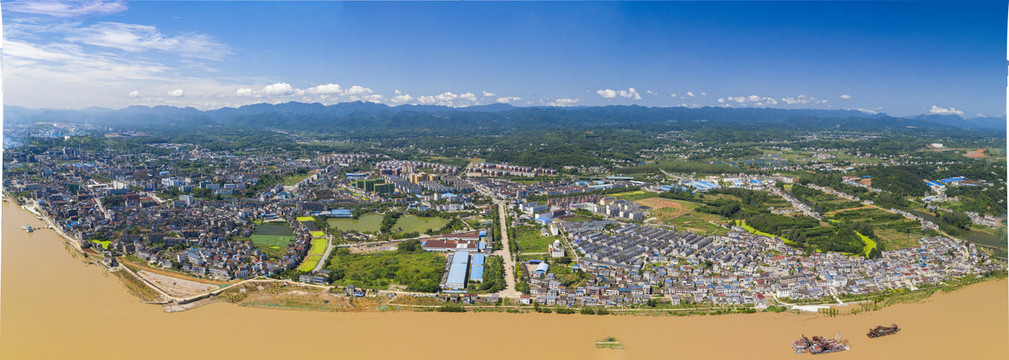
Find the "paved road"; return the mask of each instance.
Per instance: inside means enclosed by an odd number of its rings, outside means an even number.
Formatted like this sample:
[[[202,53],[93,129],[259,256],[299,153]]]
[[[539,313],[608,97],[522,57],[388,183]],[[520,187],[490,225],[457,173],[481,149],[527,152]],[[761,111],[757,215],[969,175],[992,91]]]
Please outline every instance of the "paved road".
[[[499,219],[500,225],[501,239],[494,239],[501,242],[502,246],[501,250],[495,251],[493,255],[502,256],[505,272],[506,288],[498,293],[501,297],[510,298],[516,298],[520,295],[516,290],[516,285],[514,275],[514,262],[512,258],[509,246],[506,219],[508,209],[504,201],[496,200],[495,202],[498,206]]]

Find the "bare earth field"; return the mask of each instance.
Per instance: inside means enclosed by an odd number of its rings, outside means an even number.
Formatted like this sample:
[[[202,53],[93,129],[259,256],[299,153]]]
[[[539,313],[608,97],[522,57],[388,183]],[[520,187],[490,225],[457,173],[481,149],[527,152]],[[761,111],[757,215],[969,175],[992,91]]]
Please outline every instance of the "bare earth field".
[[[183,279],[141,270],[138,273],[139,276],[153,283],[170,295],[178,297],[188,297],[200,294],[212,290],[218,289],[219,286],[202,283]]]

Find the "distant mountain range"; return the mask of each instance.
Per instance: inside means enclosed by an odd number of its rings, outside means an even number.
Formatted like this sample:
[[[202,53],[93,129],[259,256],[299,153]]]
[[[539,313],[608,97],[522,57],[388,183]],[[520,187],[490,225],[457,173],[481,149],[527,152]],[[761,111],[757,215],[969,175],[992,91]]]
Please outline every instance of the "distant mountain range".
[[[462,108],[428,105],[404,105],[393,107],[378,103],[355,102],[326,105],[315,103],[288,102],[279,104],[258,104],[204,111],[189,107],[183,108],[167,106],[132,106],[116,110],[96,107],[78,110],[33,109],[9,105],[4,107],[4,120],[10,123],[60,122],[143,129],[167,127],[186,127],[211,125],[299,130],[354,129],[403,129],[422,128],[434,131],[440,129],[522,129],[675,124],[679,126],[703,126],[723,123],[745,125],[775,124],[807,128],[878,129],[885,128],[949,128],[988,131],[1006,131],[1006,119],[985,117],[966,119],[956,115],[922,115],[910,118],[868,113],[852,110],[774,109],[703,107],[699,108],[623,106],[579,107],[516,107],[506,104],[482,105]]]

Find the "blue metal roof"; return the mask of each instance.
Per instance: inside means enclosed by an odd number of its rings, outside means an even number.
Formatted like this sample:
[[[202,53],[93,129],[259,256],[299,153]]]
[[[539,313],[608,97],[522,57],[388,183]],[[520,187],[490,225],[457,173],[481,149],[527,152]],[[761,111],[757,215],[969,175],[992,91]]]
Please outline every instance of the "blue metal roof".
[[[461,288],[465,287],[466,281],[466,275],[469,258],[469,253],[460,251],[454,253],[446,282],[446,287],[455,288]]]
[[[485,255],[483,254],[473,254],[472,257],[472,263],[474,266],[479,265],[483,265],[485,261]]]
[[[483,280],[483,276],[484,268],[482,265],[474,265],[470,270],[470,279],[473,280],[477,280],[481,281]]]

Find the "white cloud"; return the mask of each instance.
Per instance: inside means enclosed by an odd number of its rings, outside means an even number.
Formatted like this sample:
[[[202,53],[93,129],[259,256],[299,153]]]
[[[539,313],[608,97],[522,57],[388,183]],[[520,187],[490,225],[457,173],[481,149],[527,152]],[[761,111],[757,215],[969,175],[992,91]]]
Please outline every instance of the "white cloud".
[[[933,105],[929,111],[929,114],[938,115],[964,115],[963,111],[958,110],[953,107],[948,108],[944,108]]]
[[[774,98],[755,95],[748,96],[743,96],[719,98],[717,101],[720,103],[733,102],[740,104],[747,105],[761,106],[776,105],[778,104],[778,101]]]
[[[253,89],[247,88],[238,88],[235,93],[236,95],[241,97],[252,96],[253,94]]]
[[[442,102],[450,102],[460,97],[458,95],[451,92],[445,92],[434,97],[439,101]]]
[[[290,95],[296,93],[296,89],[288,83],[277,83],[265,86],[261,92],[267,96],[280,95]]]
[[[139,90],[135,90],[131,92],[127,95],[131,98],[139,98],[143,96],[141,92]]]
[[[485,90],[485,91],[482,92],[484,97],[492,97],[496,95],[495,93],[491,92],[489,92]]]
[[[184,93],[183,89],[174,89],[176,90],[169,91],[169,93],[168,94],[173,97],[184,97]]]
[[[611,99],[619,96],[636,100],[640,100],[641,98],[639,93],[632,87],[626,90],[622,90],[602,89],[596,91],[596,93],[604,98]]]
[[[677,97],[677,94],[675,93],[673,93],[669,96],[675,98]]]
[[[518,101],[523,99],[520,97],[500,97],[496,99],[497,104],[498,103],[509,103],[513,101]]]
[[[691,97],[695,97],[695,94],[693,92],[689,91],[685,94],[687,94],[687,96]]]
[[[617,96],[617,92],[615,90],[609,89],[601,89],[596,91],[596,93],[605,98],[609,99],[614,98]]]
[[[583,99],[577,98],[562,98],[554,100],[546,104],[549,106],[559,107],[563,107],[572,106],[580,102]]]
[[[111,1],[97,0],[64,2],[54,1],[22,0],[16,1],[6,2],[3,7],[5,11],[43,15],[47,15],[55,17],[71,17],[91,15],[105,15],[118,13],[127,10],[127,6],[124,2],[116,0]]]
[[[848,94],[843,94],[839,96],[841,97],[839,98],[844,99],[849,99],[852,97]]]
[[[470,92],[468,92],[463,94],[459,95],[459,99],[465,100],[476,103],[477,101],[476,95]]]
[[[646,90],[646,93],[650,95],[657,95],[657,93],[650,90]]]
[[[699,94],[703,97],[706,97],[707,95],[707,93],[706,92],[702,92]]]
[[[858,109],[853,109],[867,114],[871,114],[873,115],[878,114],[878,111],[872,109],[860,108],[856,108]]]
[[[304,91],[311,94],[327,94],[325,95],[340,94],[344,92],[340,85],[331,83],[329,84],[318,85],[307,89]]]
[[[354,85],[346,91],[346,94],[351,95],[363,95],[372,94],[373,92],[370,88],[366,88],[361,86],[355,85]]]
[[[978,113],[974,116],[977,117],[988,117],[984,114],[982,113]]]
[[[626,91],[622,90],[619,91],[619,95],[626,98],[630,98],[636,100],[640,100],[641,98],[638,92],[632,87],[627,90]]]
[[[140,52],[154,50],[169,52],[183,57],[219,60],[231,53],[230,48],[206,35],[200,34],[182,34],[174,37],[164,35],[155,26],[109,22],[102,22],[85,27],[69,30],[67,40],[90,45],[119,49],[129,52]]]
[[[391,99],[392,102],[399,103],[406,103],[411,101],[414,100],[414,97],[408,94],[402,93],[400,90],[396,89],[394,93],[394,95]]]

